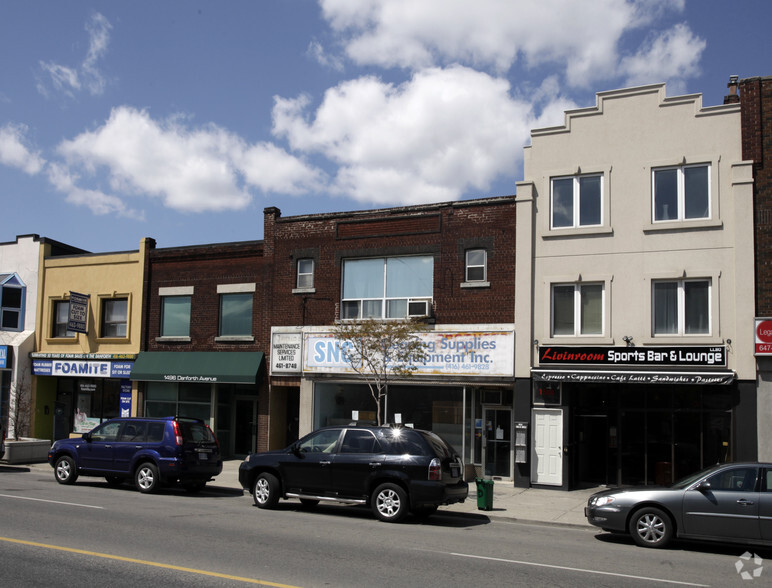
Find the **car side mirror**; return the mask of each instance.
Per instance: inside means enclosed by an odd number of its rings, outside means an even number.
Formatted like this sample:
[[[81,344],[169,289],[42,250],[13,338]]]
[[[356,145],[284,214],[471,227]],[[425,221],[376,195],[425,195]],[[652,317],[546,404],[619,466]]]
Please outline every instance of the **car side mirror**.
[[[300,447],[298,443],[296,443],[291,446],[290,450],[292,454],[296,455],[298,457],[302,457],[303,455],[300,449]]]
[[[711,490],[711,486],[710,482],[704,481],[703,480],[696,488],[697,491],[704,492]]]
[[[92,437],[91,432],[85,432],[87,433],[83,433],[82,437],[86,442],[90,442],[92,441]]]

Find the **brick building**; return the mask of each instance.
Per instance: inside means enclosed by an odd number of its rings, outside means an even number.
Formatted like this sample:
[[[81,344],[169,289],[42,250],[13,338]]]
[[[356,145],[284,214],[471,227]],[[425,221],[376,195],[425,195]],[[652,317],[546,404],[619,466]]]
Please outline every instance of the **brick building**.
[[[386,422],[401,422],[443,433],[464,455],[466,463],[497,477],[511,479],[515,454],[513,426],[515,209],[513,196],[468,201],[332,214],[320,214],[282,218],[278,208],[265,209],[265,259],[272,269],[266,304],[273,328],[270,367],[271,446],[280,446],[292,437],[325,425],[373,418],[374,403],[366,386],[337,356],[332,325],[340,319],[421,317],[428,330],[419,334],[430,349],[438,350],[412,377],[390,384],[386,410]],[[496,351],[474,355],[474,346]],[[439,349],[456,351],[440,355]]]
[[[131,379],[138,384],[138,414],[150,416],[177,414],[206,419],[217,433],[224,455],[243,455],[253,451],[267,449],[268,411],[267,381],[263,364],[263,354],[268,345],[268,319],[264,297],[266,276],[262,241],[250,241],[168,248],[148,247],[144,262],[142,350],[131,374]]]
[[[755,273],[755,300],[756,318],[755,333],[758,392],[758,454],[760,460],[772,461],[772,433],[768,425],[772,409],[772,252],[772,165],[768,165],[772,156],[772,77],[755,77],[739,80],[734,75],[729,84],[730,92],[728,99],[741,102],[741,114],[743,159],[753,160],[754,204]],[[740,95],[737,99],[737,87]]]

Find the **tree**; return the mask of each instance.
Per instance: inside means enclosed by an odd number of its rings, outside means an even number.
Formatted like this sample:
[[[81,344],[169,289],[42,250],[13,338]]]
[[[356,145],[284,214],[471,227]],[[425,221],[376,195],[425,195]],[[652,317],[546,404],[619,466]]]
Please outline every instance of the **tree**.
[[[16,381],[11,383],[9,396],[8,419],[9,429],[8,434],[10,439],[19,439],[27,435],[29,430],[31,408],[28,379],[29,368],[22,368],[19,371]]]
[[[383,423],[382,408],[388,393],[388,382],[395,377],[409,377],[418,369],[418,365],[426,360],[428,355],[423,342],[415,333],[425,329],[424,324],[412,320],[382,321],[370,319],[343,321],[334,326],[334,333],[338,340],[342,357],[350,366],[367,384],[376,405],[378,426]]]

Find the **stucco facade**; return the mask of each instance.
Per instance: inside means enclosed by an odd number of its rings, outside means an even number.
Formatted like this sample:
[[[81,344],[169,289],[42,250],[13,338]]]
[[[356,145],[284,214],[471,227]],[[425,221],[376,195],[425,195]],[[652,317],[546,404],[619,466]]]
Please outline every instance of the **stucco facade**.
[[[700,95],[667,97],[664,84],[597,93],[596,106],[566,112],[564,126],[533,130],[524,158],[524,181],[518,185],[516,315],[518,351],[516,377],[534,379],[532,392],[543,383],[559,385],[558,402],[551,408],[531,403],[532,416],[560,417],[543,429],[558,439],[549,458],[535,454],[529,472],[533,482],[564,486],[596,482],[655,481],[656,471],[668,479],[714,456],[702,446],[678,468],[676,411],[685,393],[701,397],[690,401],[694,422],[690,426],[694,435],[704,434],[707,396],[718,390],[734,390],[742,399],[731,406],[732,421],[721,442],[722,456],[755,458],[755,392],[749,389],[756,375],[752,343],[748,333],[753,321],[753,223],[751,163],[742,159],[739,104],[703,107]],[[702,289],[702,322],[697,327],[679,325],[675,316],[672,329],[663,328],[655,310],[661,285],[682,297],[693,286]],[[662,427],[663,444],[669,448],[653,459],[640,436],[654,428],[654,409],[667,414],[668,424]],[[686,209],[684,191],[691,172],[702,175],[703,208],[696,214]],[[640,426],[624,425],[629,406],[617,396],[628,394],[637,398],[647,397]],[[603,472],[590,472],[586,452],[605,446],[616,452]],[[628,477],[621,453],[642,444],[641,462]],[[655,183],[670,173],[679,192],[662,208],[665,190]],[[576,325],[560,309],[573,287],[576,304]],[[722,383],[703,392],[693,387],[712,378]],[[673,313],[689,316],[690,308],[674,307]],[[540,443],[538,425],[534,423],[534,447]],[[668,396],[667,402],[653,399],[660,391]],[[561,208],[567,203],[576,207],[567,214]],[[568,186],[568,199],[559,191]]]
[[[139,250],[134,251],[54,257],[41,254],[35,341],[36,351],[32,354],[35,394],[33,427],[37,437],[54,438],[79,432],[77,418],[90,419],[83,428],[126,411],[136,414],[136,395],[132,393],[129,373],[140,348],[144,251],[148,240],[142,239]],[[72,332],[62,322],[62,309],[67,310],[73,292],[88,297],[88,315],[85,332]],[[131,395],[131,408],[126,404]],[[120,396],[124,402],[121,410]]]

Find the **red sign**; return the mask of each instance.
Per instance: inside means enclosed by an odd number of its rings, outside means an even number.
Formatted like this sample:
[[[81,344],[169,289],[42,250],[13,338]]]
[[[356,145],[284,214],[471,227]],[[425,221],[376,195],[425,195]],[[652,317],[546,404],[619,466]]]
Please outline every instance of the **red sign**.
[[[772,343],[772,320],[763,320],[758,323],[756,330],[756,334],[758,342],[765,343]]]
[[[756,319],[755,340],[755,355],[772,355],[772,319]]]

